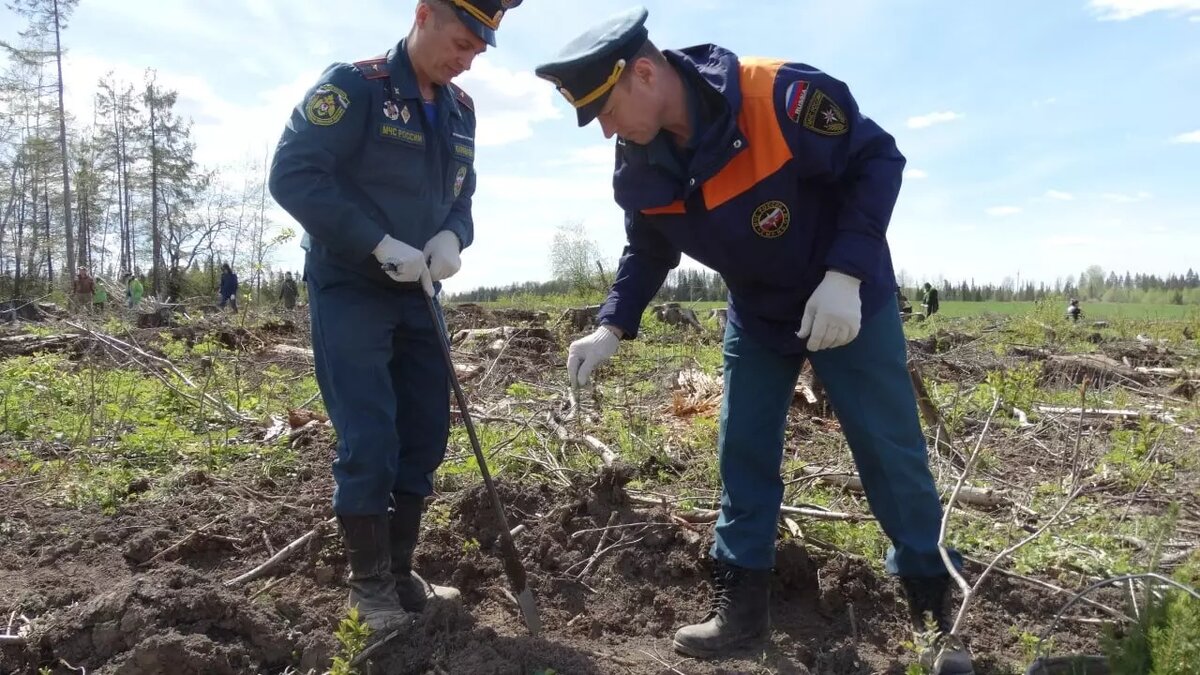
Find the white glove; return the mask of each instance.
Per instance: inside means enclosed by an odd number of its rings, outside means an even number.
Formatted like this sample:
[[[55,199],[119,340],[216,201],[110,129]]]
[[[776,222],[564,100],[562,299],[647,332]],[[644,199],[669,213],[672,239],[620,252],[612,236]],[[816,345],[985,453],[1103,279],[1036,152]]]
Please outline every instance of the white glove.
[[[374,250],[373,254],[383,267],[386,274],[395,281],[401,283],[420,282],[426,293],[432,296],[434,293],[429,270],[426,264],[424,254],[415,248],[388,235],[384,235],[383,239],[379,242]]]
[[[589,377],[594,369],[605,362],[615,354],[620,344],[620,339],[617,334],[605,326],[601,326],[590,335],[575,341],[570,345],[567,363],[568,376],[571,386],[575,387],[587,385]]]
[[[440,281],[450,277],[457,273],[461,269],[460,250],[461,246],[457,235],[447,230],[443,230],[434,235],[426,244],[423,251],[424,255],[428,262],[431,277],[433,281]]]
[[[859,292],[860,280],[844,273],[829,270],[808,301],[806,305],[800,328],[796,334],[800,339],[808,338],[807,349],[811,352],[843,346],[855,339],[861,327],[861,302]]]

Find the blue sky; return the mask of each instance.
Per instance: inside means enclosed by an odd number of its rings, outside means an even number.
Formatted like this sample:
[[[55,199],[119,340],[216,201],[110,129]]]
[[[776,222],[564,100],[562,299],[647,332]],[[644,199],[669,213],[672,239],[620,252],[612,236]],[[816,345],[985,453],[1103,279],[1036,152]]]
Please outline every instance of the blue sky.
[[[1170,272],[1200,264],[1200,0],[845,0],[838,3],[788,0],[648,2],[651,37],[663,48],[715,42],[741,54],[777,57],[811,64],[848,83],[862,110],[895,135],[910,167],[889,232],[896,265],[913,281],[942,278],[999,281],[1007,277],[1052,281],[1094,264],[1119,271]],[[200,160],[227,167],[231,176],[272,149],[287,114],[326,65],[382,53],[408,31],[413,0],[330,2],[323,0],[82,0],[64,40],[71,51],[66,74],[69,101],[86,110],[97,78],[110,69],[138,83],[146,66],[155,67],[161,82],[180,91],[180,109],[194,118]],[[527,0],[504,20],[499,49],[490,51],[459,82],[475,97],[480,116],[479,187],[475,203],[477,238],[450,290],[549,277],[548,250],[556,225],[581,219],[606,256],[616,259],[623,243],[622,219],[610,196],[611,147],[595,125],[578,130],[566,101],[530,72],[588,25],[629,6],[632,2]],[[278,262],[294,269],[300,266],[298,247],[290,244]],[[10,38],[17,21],[0,9],[1,33]]]

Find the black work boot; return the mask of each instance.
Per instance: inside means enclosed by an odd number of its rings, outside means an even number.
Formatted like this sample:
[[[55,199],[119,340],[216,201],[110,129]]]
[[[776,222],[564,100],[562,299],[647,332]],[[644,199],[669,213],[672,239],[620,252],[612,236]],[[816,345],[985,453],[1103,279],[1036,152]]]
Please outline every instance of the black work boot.
[[[367,516],[339,516],[338,518],[350,568],[348,584],[350,588],[348,604],[351,608],[357,606],[361,620],[371,628],[373,635],[381,636],[386,632],[399,628],[412,619],[400,605],[397,599],[394,579],[390,571],[390,552],[388,518],[386,514]]]
[[[396,592],[401,606],[408,612],[421,613],[430,599],[457,600],[460,596],[459,590],[450,587],[438,586],[427,582],[412,570],[412,559],[417,544],[423,507],[423,498],[415,495],[393,494],[394,507],[390,514],[391,550],[391,571],[395,581]]]
[[[714,569],[712,607],[709,613],[701,623],[682,627],[674,636],[674,648],[680,653],[695,657],[715,657],[755,647],[765,641],[769,635],[769,606],[771,570],[752,570],[716,561]]]
[[[969,651],[958,636],[949,634],[952,626],[945,607],[950,595],[951,578],[947,575],[933,577],[906,577],[901,580],[908,602],[914,633],[918,636],[917,643],[926,645],[920,656],[920,663],[932,675],[974,675]],[[935,633],[932,639],[920,639],[930,634],[931,628]]]

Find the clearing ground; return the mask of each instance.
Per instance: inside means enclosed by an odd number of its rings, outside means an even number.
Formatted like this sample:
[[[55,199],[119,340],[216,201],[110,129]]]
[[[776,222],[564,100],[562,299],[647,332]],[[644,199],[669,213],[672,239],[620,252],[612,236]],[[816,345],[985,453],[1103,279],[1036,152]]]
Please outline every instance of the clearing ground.
[[[416,557],[427,578],[463,589],[463,605],[431,608],[413,627],[358,667],[361,673],[688,673],[908,673],[914,656],[898,585],[880,567],[886,544],[853,480],[849,453],[817,384],[805,379],[793,405],[783,469],[788,485],[774,585],[772,641],[766,650],[717,663],[682,658],[669,650],[672,630],[703,615],[707,604],[708,548],[719,488],[714,451],[721,383],[718,330],[704,312],[704,331],[684,332],[647,318],[645,335],[599,372],[601,387],[572,402],[563,375],[566,346],[575,337],[555,311],[461,305],[447,310],[455,357],[508,512],[547,629],[540,639],[529,638],[514,608],[497,552],[498,524],[489,509],[462,425],[456,424]],[[344,615],[345,567],[329,504],[334,441],[313,382],[306,315],[217,316],[154,329],[132,329],[126,320],[19,323],[0,331],[0,623],[0,673],[323,673],[341,651],[333,632]],[[1054,654],[1098,651],[1106,610],[1085,604],[1052,626],[1052,618],[1075,591],[1113,574],[1154,569],[1195,582],[1200,542],[1199,322],[1130,320],[1068,326],[1048,304],[1014,317],[936,318],[910,328],[910,357],[925,391],[931,465],[947,498],[969,462],[968,486],[949,521],[949,540],[968,555],[967,580],[975,580],[997,553],[1032,535],[1039,535],[997,564],[971,606],[964,627],[982,675],[1023,672],[1045,630]],[[299,540],[282,561],[247,580],[244,575]],[[1109,610],[1124,610],[1121,594],[1095,596]]]

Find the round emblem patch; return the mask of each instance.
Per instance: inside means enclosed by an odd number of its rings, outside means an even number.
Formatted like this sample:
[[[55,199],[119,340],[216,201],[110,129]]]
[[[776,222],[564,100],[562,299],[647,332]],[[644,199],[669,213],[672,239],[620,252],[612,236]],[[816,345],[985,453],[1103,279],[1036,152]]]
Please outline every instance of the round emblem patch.
[[[455,197],[459,196],[461,192],[467,176],[468,170],[466,166],[460,166],[456,173],[453,191]]]
[[[760,236],[766,238],[777,238],[785,233],[790,223],[790,213],[787,206],[782,202],[775,199],[762,204],[755,209],[752,216],[752,225],[755,232]]]
[[[391,100],[389,100],[384,103],[383,111],[386,118],[393,121],[397,120],[400,116],[400,112],[399,108],[395,102]]]
[[[327,83],[319,86],[312,94],[305,108],[307,120],[311,123],[318,126],[330,126],[337,123],[344,115],[350,104],[348,96],[343,90],[331,84]]]

